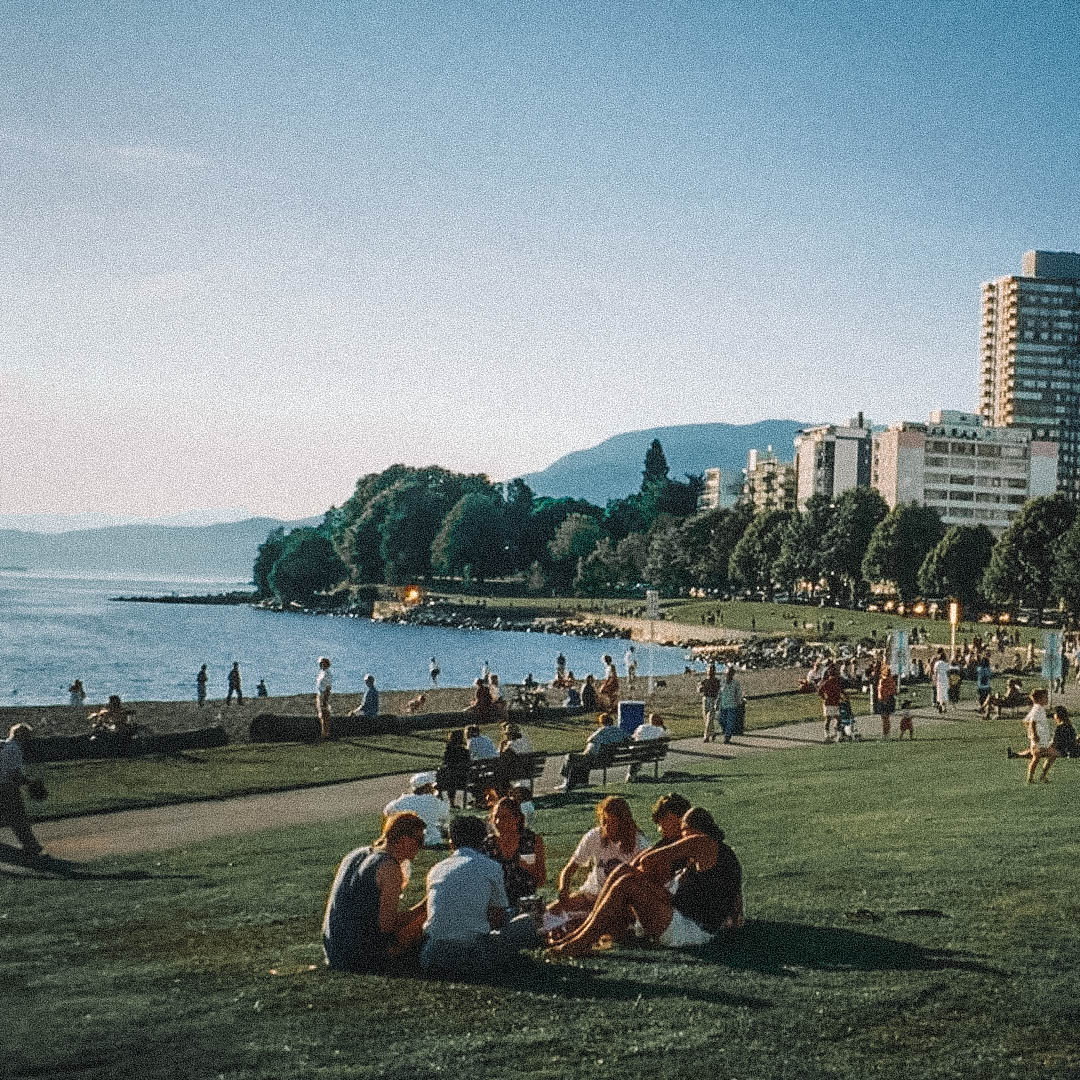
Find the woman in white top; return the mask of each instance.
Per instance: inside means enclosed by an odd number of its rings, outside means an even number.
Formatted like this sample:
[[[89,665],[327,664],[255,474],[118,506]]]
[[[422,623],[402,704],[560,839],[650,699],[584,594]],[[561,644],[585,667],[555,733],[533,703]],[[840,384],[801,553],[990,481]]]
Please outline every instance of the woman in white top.
[[[331,660],[325,656],[318,659],[319,671],[316,681],[316,708],[320,725],[321,739],[327,739],[331,738],[331,714],[330,699],[332,688],[332,677],[330,672]]]
[[[949,687],[949,664],[945,656],[944,650],[939,649],[937,657],[934,662],[932,671],[937,709],[941,713],[948,712],[949,699],[948,695]]]
[[[596,806],[598,825],[585,834],[559,876],[558,887],[558,899],[547,908],[552,916],[575,911],[589,911],[609,874],[618,866],[626,863],[647,846],[648,842],[635,823],[629,804],[622,797],[608,796]],[[571,891],[573,878],[578,870],[587,868],[589,872],[579,890]]]

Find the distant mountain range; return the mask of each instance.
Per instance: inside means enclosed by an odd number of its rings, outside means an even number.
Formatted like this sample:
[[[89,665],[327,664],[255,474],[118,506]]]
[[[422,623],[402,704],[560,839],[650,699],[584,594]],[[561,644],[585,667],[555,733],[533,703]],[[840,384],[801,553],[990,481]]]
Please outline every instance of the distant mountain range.
[[[48,534],[16,530],[0,530],[0,569],[18,568],[33,571],[117,574],[133,573],[174,577],[206,578],[249,582],[257,548],[274,528],[317,523],[320,519],[288,522],[266,517],[254,517],[242,521],[201,526],[125,525]]]
[[[538,495],[578,497],[603,506],[609,499],[624,497],[640,488],[645,454],[653,438],[660,439],[673,479],[683,479],[686,474],[699,474],[706,468],[720,467],[724,487],[740,479],[750,449],[765,450],[770,444],[779,460],[792,461],[794,435],[810,423],[790,420],[766,420],[744,425],[713,423],[661,427],[616,435],[591,448],[566,454],[545,469],[522,477]]]
[[[55,533],[103,528],[127,525],[200,526],[243,521],[256,516],[249,509],[241,507],[196,509],[153,518],[142,516],[87,512],[72,514],[42,513],[20,514],[0,514],[0,530],[14,530],[38,533]]]

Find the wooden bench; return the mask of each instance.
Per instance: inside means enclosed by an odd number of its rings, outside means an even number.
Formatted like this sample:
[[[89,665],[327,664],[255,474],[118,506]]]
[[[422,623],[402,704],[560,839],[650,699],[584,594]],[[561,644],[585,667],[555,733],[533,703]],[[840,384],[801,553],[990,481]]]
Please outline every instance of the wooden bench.
[[[635,764],[639,765],[652,763],[654,768],[654,779],[659,779],[659,764],[667,755],[670,741],[664,737],[647,741],[618,744],[605,744],[591,768],[601,768],[604,786],[607,782],[607,770],[618,766]]]
[[[532,794],[535,780],[543,774],[547,755],[539,752],[524,754],[502,755],[498,757],[471,761],[466,776],[466,792],[472,795],[475,806],[482,807],[485,793],[490,787],[499,787],[503,784],[526,784]]]

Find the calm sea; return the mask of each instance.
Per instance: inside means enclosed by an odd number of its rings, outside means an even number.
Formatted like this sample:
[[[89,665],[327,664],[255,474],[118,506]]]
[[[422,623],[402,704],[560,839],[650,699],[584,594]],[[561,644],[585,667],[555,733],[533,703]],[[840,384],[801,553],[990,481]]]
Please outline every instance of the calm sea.
[[[264,677],[271,695],[312,691],[318,656],[333,658],[336,691],[360,691],[364,675],[371,671],[382,689],[410,689],[429,685],[428,660],[434,654],[441,668],[440,685],[469,685],[485,660],[504,682],[519,682],[531,671],[542,682],[551,678],[557,653],[563,652],[574,674],[602,673],[602,654],[610,651],[621,669],[625,642],[529,633],[447,629],[376,623],[361,619],[266,612],[249,607],[114,603],[108,598],[120,595],[202,594],[248,588],[244,582],[42,576],[0,570],[0,705],[66,704],[68,684],[81,677],[90,702],[101,702],[112,692],[131,700],[184,700],[194,697],[194,677],[201,663],[209,664],[211,698],[225,694],[227,672],[234,659],[240,663],[245,693],[254,695],[256,681]],[[654,661],[657,675],[683,670],[683,652],[675,648],[656,648]],[[640,670],[647,670],[647,646],[638,645]]]

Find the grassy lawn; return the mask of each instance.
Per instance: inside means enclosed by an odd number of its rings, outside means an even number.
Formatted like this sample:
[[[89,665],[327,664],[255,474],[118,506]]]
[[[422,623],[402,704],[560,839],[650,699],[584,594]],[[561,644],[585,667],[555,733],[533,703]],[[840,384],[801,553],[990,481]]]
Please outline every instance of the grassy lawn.
[[[47,802],[30,805],[35,818],[44,819],[309,786],[436,768],[441,759],[445,732],[433,731],[402,735],[387,735],[337,740],[326,744],[237,744],[216,749],[187,751],[177,755],[140,758],[48,763],[34,767],[51,792]],[[696,689],[699,676],[673,676],[648,704],[662,713],[674,738],[701,734],[700,704]],[[750,700],[747,712],[748,731],[819,718],[821,705],[815,695],[775,694]],[[591,715],[525,726],[536,750],[556,755],[579,749],[595,723]],[[917,706],[929,703],[929,686],[914,687],[910,695]],[[856,716],[869,712],[867,697],[852,695]],[[486,731],[498,742],[498,728],[489,726]]]
[[[485,1077],[738,1077],[742,1080],[817,1077],[1075,1077],[1080,1069],[1080,1023],[1075,972],[1080,961],[1074,872],[1080,849],[1074,814],[1079,762],[1058,762],[1051,786],[1024,787],[1020,762],[1007,762],[1001,749],[1018,725],[971,722],[922,731],[914,744],[877,743],[775,753],[732,762],[699,759],[677,787],[716,813],[745,868],[748,926],[727,941],[686,953],[624,948],[583,961],[548,964],[529,954],[498,987],[331,974],[322,969],[317,925],[335,865],[343,853],[372,834],[376,822],[362,819],[232,838],[156,855],[104,862],[46,877],[0,876],[0,1006],[7,1035],[4,1074],[15,1077],[162,1078],[424,1077],[465,1073]],[[543,799],[538,822],[556,869],[592,820],[594,792]],[[668,784],[622,786],[643,826],[649,804]],[[423,852],[414,871],[411,897],[437,853]]]

